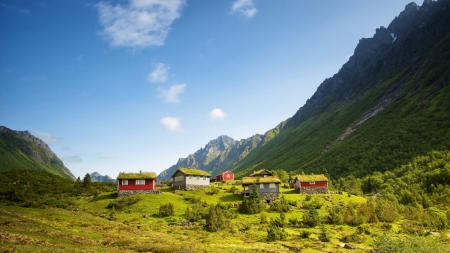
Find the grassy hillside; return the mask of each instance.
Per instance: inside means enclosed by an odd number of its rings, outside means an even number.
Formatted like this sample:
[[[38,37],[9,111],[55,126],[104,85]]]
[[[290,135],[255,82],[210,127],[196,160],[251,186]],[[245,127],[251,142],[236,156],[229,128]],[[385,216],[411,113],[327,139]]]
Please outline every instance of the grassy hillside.
[[[0,174],[0,184],[4,186],[0,191],[0,250],[7,252],[94,252],[322,252],[347,252],[340,244],[350,244],[357,247],[356,252],[366,252],[374,248],[381,250],[388,248],[397,249],[389,252],[412,252],[411,247],[417,252],[449,252],[450,235],[446,231],[450,224],[450,212],[442,212],[450,206],[448,199],[437,206],[420,207],[393,203],[389,194],[381,193],[375,199],[369,196],[358,196],[351,194],[329,194],[310,196],[297,194],[293,189],[281,188],[283,201],[276,201],[269,205],[265,204],[262,213],[252,214],[242,213],[230,204],[242,204],[242,196],[234,192],[242,190],[240,182],[214,183],[212,188],[193,191],[173,191],[168,187],[161,188],[161,194],[147,194],[118,198],[112,183],[93,183],[86,185],[81,182],[74,182],[45,172],[31,171],[24,173],[9,171]],[[218,232],[210,232],[206,229],[208,208],[219,203],[226,215],[224,226]],[[270,239],[268,230],[277,223],[285,235],[283,239]],[[166,217],[160,217],[160,207],[169,203],[174,206],[174,214]],[[207,215],[196,221],[188,221],[187,208]],[[449,155],[436,155],[432,168],[439,168],[441,163],[448,160]],[[342,179],[342,188],[351,185],[349,179]],[[424,163],[425,158],[419,158],[413,167]],[[414,178],[399,167],[399,174]],[[311,226],[311,212],[318,214]],[[322,236],[325,230],[328,237],[325,241]],[[448,190],[448,184],[440,187]]]
[[[64,166],[61,161],[57,161],[56,158],[49,158],[46,153],[42,148],[23,138],[12,130],[2,127],[0,134],[0,172],[15,170],[31,170],[46,171],[63,177],[72,179],[73,175]],[[41,162],[31,155],[33,153],[41,159]]]
[[[373,78],[367,81],[367,87],[358,91],[356,88],[348,87],[349,97],[343,98],[338,91],[334,92],[329,83],[344,75],[340,72],[331,80],[326,80],[313,97],[320,95],[320,99],[313,100],[320,104],[311,110],[310,104],[305,105],[307,116],[300,124],[291,124],[260,149],[250,154],[246,158],[235,165],[232,170],[238,178],[249,174],[253,171],[264,168],[272,170],[282,169],[294,174],[302,171],[318,173],[327,172],[333,177],[350,175],[363,176],[376,171],[387,171],[410,161],[418,155],[424,155],[433,150],[450,150],[450,144],[450,80],[450,58],[449,37],[433,37],[434,43],[420,49],[419,45],[411,46],[411,41],[405,39],[401,49],[385,46],[374,57],[374,66],[369,64],[361,71],[361,75],[373,73],[377,62],[393,62],[391,67],[381,68]],[[416,33],[407,39],[427,37],[430,32],[442,29],[448,32],[448,25],[439,25],[444,20],[449,20],[448,16],[439,15],[418,31],[411,28]],[[443,13],[449,14],[449,7]],[[415,54],[407,50],[417,50]]]

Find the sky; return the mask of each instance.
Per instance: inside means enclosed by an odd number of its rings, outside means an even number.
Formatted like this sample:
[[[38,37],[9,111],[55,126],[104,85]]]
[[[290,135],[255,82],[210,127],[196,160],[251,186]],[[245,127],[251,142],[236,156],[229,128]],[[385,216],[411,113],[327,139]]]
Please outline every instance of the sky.
[[[106,1],[75,0],[0,0],[0,124],[14,130],[28,130],[35,136],[45,141],[77,178],[96,171],[114,178],[121,172],[151,171],[159,173],[206,145],[209,141],[225,134],[237,140],[264,133],[295,114],[323,81],[336,73],[352,54],[360,39],[373,37],[376,28],[387,26],[411,1],[393,0],[328,0],[314,1],[292,0],[117,0]]]

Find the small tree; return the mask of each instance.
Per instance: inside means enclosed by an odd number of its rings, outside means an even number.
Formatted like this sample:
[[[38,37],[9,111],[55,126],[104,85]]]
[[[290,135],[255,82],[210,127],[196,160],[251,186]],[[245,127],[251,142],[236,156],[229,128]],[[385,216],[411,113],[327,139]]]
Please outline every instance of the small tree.
[[[83,187],[89,187],[91,184],[92,183],[90,175],[87,173],[86,174],[83,179]]]
[[[168,203],[164,205],[160,205],[158,216],[163,217],[173,216],[175,211],[172,203]]]
[[[320,235],[319,233],[319,240],[323,242],[329,242],[330,240],[330,238],[325,226],[326,225],[322,223]]]
[[[314,227],[318,225],[319,223],[319,218],[318,211],[315,209],[311,209],[304,213],[303,220],[303,224],[309,227]]]
[[[263,204],[259,195],[256,184],[252,184],[252,192],[249,197],[244,197],[243,203],[239,206],[239,211],[243,212],[244,213],[253,214],[261,212],[263,208]]]
[[[215,205],[210,205],[209,212],[207,216],[206,217],[206,230],[211,232],[215,232],[224,228],[225,226],[225,219],[222,208],[218,205],[214,206]]]

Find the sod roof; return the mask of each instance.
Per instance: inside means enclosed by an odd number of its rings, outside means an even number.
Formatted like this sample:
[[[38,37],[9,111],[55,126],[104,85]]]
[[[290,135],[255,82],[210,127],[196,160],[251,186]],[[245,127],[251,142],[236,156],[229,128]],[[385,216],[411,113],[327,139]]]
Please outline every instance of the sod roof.
[[[205,171],[196,169],[188,168],[178,168],[174,173],[172,176],[174,175],[179,171],[186,175],[193,175],[202,176],[206,176],[210,177],[211,175],[211,174]]]
[[[265,169],[263,169],[261,170],[255,171],[255,172],[250,175],[250,176],[254,176],[259,175],[263,172],[267,171],[268,172],[271,174],[274,174],[269,171]]]
[[[293,178],[297,178],[300,182],[304,182],[321,181],[328,181],[328,180],[325,175],[321,174],[317,174],[319,175],[298,175],[293,177]]]
[[[148,172],[132,173],[128,173],[122,172],[118,175],[117,179],[155,179],[156,177],[156,173],[154,172]]]
[[[247,185],[255,183],[255,184],[266,183],[281,183],[280,179],[278,177],[272,176],[268,176],[264,177],[243,177],[242,180],[242,185]]]

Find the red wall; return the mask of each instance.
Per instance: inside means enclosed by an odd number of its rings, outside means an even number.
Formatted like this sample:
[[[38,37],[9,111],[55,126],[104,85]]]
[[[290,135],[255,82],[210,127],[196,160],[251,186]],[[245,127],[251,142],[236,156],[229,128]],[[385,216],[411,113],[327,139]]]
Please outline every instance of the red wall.
[[[136,185],[136,180],[134,179],[128,179],[128,185],[122,185],[122,179],[120,179],[119,182],[119,190],[155,190],[155,184],[156,180],[154,179],[145,179],[145,185]]]
[[[304,188],[324,188],[328,187],[327,182],[328,181],[316,181],[315,184],[309,184],[309,182],[301,182],[301,186],[299,187]]]
[[[224,172],[224,173],[217,176],[216,177],[216,181],[229,180],[234,180],[234,174],[230,172]],[[231,177],[227,178],[227,176],[228,175]]]

